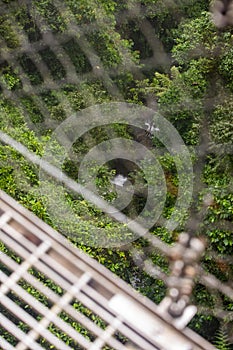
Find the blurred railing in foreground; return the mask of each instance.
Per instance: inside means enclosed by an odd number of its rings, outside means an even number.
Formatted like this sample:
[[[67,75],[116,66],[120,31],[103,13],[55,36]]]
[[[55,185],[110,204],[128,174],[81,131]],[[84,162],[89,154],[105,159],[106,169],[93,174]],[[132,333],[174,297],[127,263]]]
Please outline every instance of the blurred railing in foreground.
[[[202,350],[215,349],[208,342],[187,328],[179,330],[174,327],[161,307],[157,306],[148,299],[142,296],[98,263],[73,247],[58,233],[28,211],[7,195],[1,191],[0,196],[0,211],[1,240],[8,249],[8,253],[1,252],[0,257],[1,266],[0,281],[0,306],[1,310],[0,321],[2,329],[9,336],[0,338],[0,346],[4,349],[29,349],[38,350],[44,348],[43,343],[47,346],[53,345],[57,349],[65,350],[72,349],[133,349]],[[14,340],[14,346],[10,345],[7,340],[11,336]],[[69,345],[63,341],[63,337],[70,337]]]

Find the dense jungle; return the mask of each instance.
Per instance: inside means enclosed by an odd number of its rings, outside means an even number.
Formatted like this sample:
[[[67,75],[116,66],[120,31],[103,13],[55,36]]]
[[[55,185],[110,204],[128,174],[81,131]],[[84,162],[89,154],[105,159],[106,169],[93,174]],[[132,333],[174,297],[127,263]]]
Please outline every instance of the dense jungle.
[[[45,156],[49,145],[51,154],[62,160],[62,171],[72,179],[85,185],[94,179],[95,190],[98,195],[114,206],[117,196],[117,192],[129,184],[137,187],[129,204],[121,210],[130,218],[134,218],[143,210],[148,196],[148,186],[158,174],[158,162],[164,175],[165,199],[160,217],[150,228],[151,233],[170,245],[176,242],[181,232],[186,231],[205,238],[206,250],[200,264],[204,270],[214,275],[219,280],[232,286],[233,266],[233,240],[232,231],[233,209],[232,177],[233,167],[233,26],[215,24],[210,9],[212,3],[206,0],[130,0],[126,1],[112,0],[34,0],[28,1],[0,0],[0,129],[40,157]],[[133,252],[146,252],[146,256],[164,272],[169,273],[169,265],[167,259],[155,249],[150,249],[149,243],[142,237],[115,247],[95,247],[88,234],[92,230],[104,229],[107,238],[114,240],[120,231],[130,237],[130,231],[82,196],[64,188],[65,204],[72,209],[73,220],[67,219],[54,188],[58,185],[55,181],[45,191],[41,191],[41,182],[47,187],[50,179],[44,176],[38,167],[26,159],[10,145],[0,143],[0,188],[62,234],[74,245],[88,254],[158,305],[166,294],[166,285],[164,280],[154,277],[144,270]],[[180,182],[177,165],[182,159],[169,151],[158,136],[161,130],[154,121],[143,120],[144,129],[128,124],[116,122],[100,125],[94,125],[80,135],[64,155],[64,148],[54,136],[60,125],[73,115],[80,117],[88,115],[88,108],[120,102],[147,108],[164,117],[179,134],[189,152],[193,168],[193,188],[191,202],[176,218],[178,223],[173,231],[168,229],[162,224],[172,216],[178,195],[185,203],[187,194],[186,177]],[[193,289],[192,300],[199,310],[188,326],[220,349],[233,349],[233,299],[209,289],[198,281]],[[86,154],[97,145],[116,137],[134,141],[156,155],[157,162],[140,167],[143,159],[136,163],[117,153],[117,157],[110,157],[100,164],[93,159],[89,163],[88,169],[81,178],[79,172],[84,163]],[[0,336],[4,337],[14,345],[15,339],[5,330],[0,327]],[[4,244],[0,242],[0,250],[12,254]],[[30,290],[40,298],[44,298],[37,290]],[[17,326],[26,332],[26,326],[22,323]],[[145,214],[150,218],[154,211]]]

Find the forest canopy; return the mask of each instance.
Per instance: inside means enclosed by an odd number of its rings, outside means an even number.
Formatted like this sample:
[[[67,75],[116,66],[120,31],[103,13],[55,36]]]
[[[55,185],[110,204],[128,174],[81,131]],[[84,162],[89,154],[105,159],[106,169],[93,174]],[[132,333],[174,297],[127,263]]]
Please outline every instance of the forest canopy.
[[[233,130],[233,27],[229,25],[219,28],[213,23],[209,1],[203,0],[168,1],[164,0],[131,0],[122,2],[117,0],[42,0],[22,1],[2,0],[0,7],[0,129],[39,156],[61,166],[61,170],[74,181],[87,186],[110,204],[117,205],[117,196],[123,194],[125,186],[130,191],[136,188],[130,202],[122,211],[133,220],[138,217],[146,204],[149,186],[156,186],[157,201],[162,203],[161,216],[148,228],[153,235],[170,245],[176,242],[181,232],[190,231],[193,235],[204,237],[207,247],[201,262],[202,268],[223,282],[230,283],[233,275],[233,238],[232,234],[233,204],[232,182],[233,160],[232,146]],[[119,276],[156,303],[160,302],[166,294],[166,287],[163,280],[152,276],[138,266],[131,248],[146,252],[148,258],[165,273],[169,272],[169,264],[163,255],[152,249],[148,249],[148,242],[142,238],[134,239],[130,230],[122,224],[108,216],[94,204],[45,176],[41,170],[8,145],[0,143],[0,188],[66,237],[73,243]],[[233,301],[221,293],[211,291],[198,281],[193,290],[192,301],[198,308],[198,312],[188,325],[211,342],[223,341],[233,344],[233,325],[232,321]],[[102,106],[111,106],[114,102],[138,107],[146,113],[138,124],[120,121],[113,108],[109,112],[112,122],[91,124],[90,111],[102,111]],[[89,233],[94,231],[104,232],[109,242],[115,242],[119,236],[123,236],[123,243],[116,246],[94,246]],[[123,138],[136,147],[133,154],[125,155],[107,143],[116,138]],[[171,150],[178,138],[188,152],[188,161],[192,163],[190,175],[186,170],[187,162],[183,155]],[[59,140],[59,134],[68,130],[72,135],[69,148]],[[140,149],[152,155],[157,162],[146,162],[144,155],[138,158],[136,143],[140,145]],[[144,223],[153,219],[154,211],[149,206],[144,213]],[[94,156],[86,158],[87,153],[94,150],[94,155],[109,155],[100,162]],[[172,218],[176,221],[175,229],[170,229],[164,224]],[[77,122],[72,130],[66,122],[75,115]],[[160,136],[166,122],[171,127],[165,136]],[[149,110],[161,117],[149,120]],[[180,211],[176,211],[177,199],[184,203]],[[72,217],[64,214],[65,210],[72,210]],[[90,122],[84,129],[86,117]],[[6,247],[1,243],[1,250],[6,251]],[[96,148],[101,142],[105,148]],[[190,197],[190,180],[193,184]],[[180,174],[184,175],[181,182]]]

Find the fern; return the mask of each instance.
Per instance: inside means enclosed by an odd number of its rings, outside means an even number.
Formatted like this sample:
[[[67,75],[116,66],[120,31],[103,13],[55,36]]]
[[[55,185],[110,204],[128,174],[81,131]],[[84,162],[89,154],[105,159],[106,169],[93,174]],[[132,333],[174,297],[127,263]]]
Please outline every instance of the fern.
[[[227,335],[225,331],[222,326],[221,326],[217,332],[215,338],[215,346],[220,350],[230,350],[230,347]]]

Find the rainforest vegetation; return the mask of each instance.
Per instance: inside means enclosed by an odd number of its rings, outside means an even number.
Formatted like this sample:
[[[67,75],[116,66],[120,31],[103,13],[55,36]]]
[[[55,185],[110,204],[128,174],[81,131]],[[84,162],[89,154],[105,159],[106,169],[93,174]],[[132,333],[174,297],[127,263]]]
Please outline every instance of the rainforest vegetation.
[[[177,130],[190,153],[194,172],[194,191],[191,206],[179,220],[179,225],[171,233],[158,220],[149,231],[168,244],[176,242],[180,232],[188,228],[187,222],[201,210],[203,199],[209,198],[205,213],[194,233],[205,237],[207,244],[206,252],[201,262],[203,268],[225,283],[233,278],[233,265],[230,257],[233,252],[232,222],[233,218],[233,197],[232,188],[233,152],[233,27],[216,28],[211,19],[210,2],[206,0],[187,0],[177,1],[155,0],[78,0],[35,0],[29,1],[1,0],[0,8],[0,129],[39,156],[44,156],[48,143],[58,157],[63,156],[63,148],[54,137],[54,131],[71,116],[93,106],[114,102],[125,102],[147,107],[161,114]],[[130,235],[123,225],[110,218],[94,205],[80,196],[65,190],[65,201],[81,224],[76,226],[65,217],[55,218],[49,209],[49,196],[53,197],[52,190],[46,194],[40,191],[41,177],[40,170],[7,144],[0,143],[0,188],[47,223],[63,234],[73,243],[157,304],[165,297],[166,289],[164,281],[152,277],[141,269],[128,246],[113,248],[96,248],[79,238],[79,232],[88,233],[91,227],[103,228],[108,237],[114,237],[123,230]],[[179,189],[179,178],[174,157],[163,146],[155,134],[115,122],[109,125],[97,126],[86,132],[74,142],[70,151],[63,159],[62,169],[69,177],[78,182],[79,167],[88,151],[100,143],[111,139],[111,135],[136,141],[150,150],[162,150],[158,159],[164,174],[167,192],[161,219],[169,219],[173,212]],[[221,348],[229,348],[233,342],[233,300],[219,293],[213,293],[198,282],[193,291],[192,302],[198,306],[198,312],[189,324],[190,328]],[[113,179],[118,173],[141,185],[140,193],[133,196],[132,203],[124,210],[125,214],[134,217],[141,211],[146,201],[144,189],[156,174],[156,166],[152,164],[144,175],[139,166],[119,157],[99,166],[93,163],[90,169],[90,179],[95,173],[95,185],[100,196],[113,205],[116,197]],[[167,260],[157,251],[148,249],[147,254],[163,271],[169,272]],[[148,246],[148,242],[140,237],[129,245],[141,251]],[[0,335],[10,340],[8,332],[0,328]],[[222,317],[216,310],[216,304],[222,308]],[[0,242],[0,250],[6,251],[4,244]],[[23,331],[25,326],[19,325]]]

